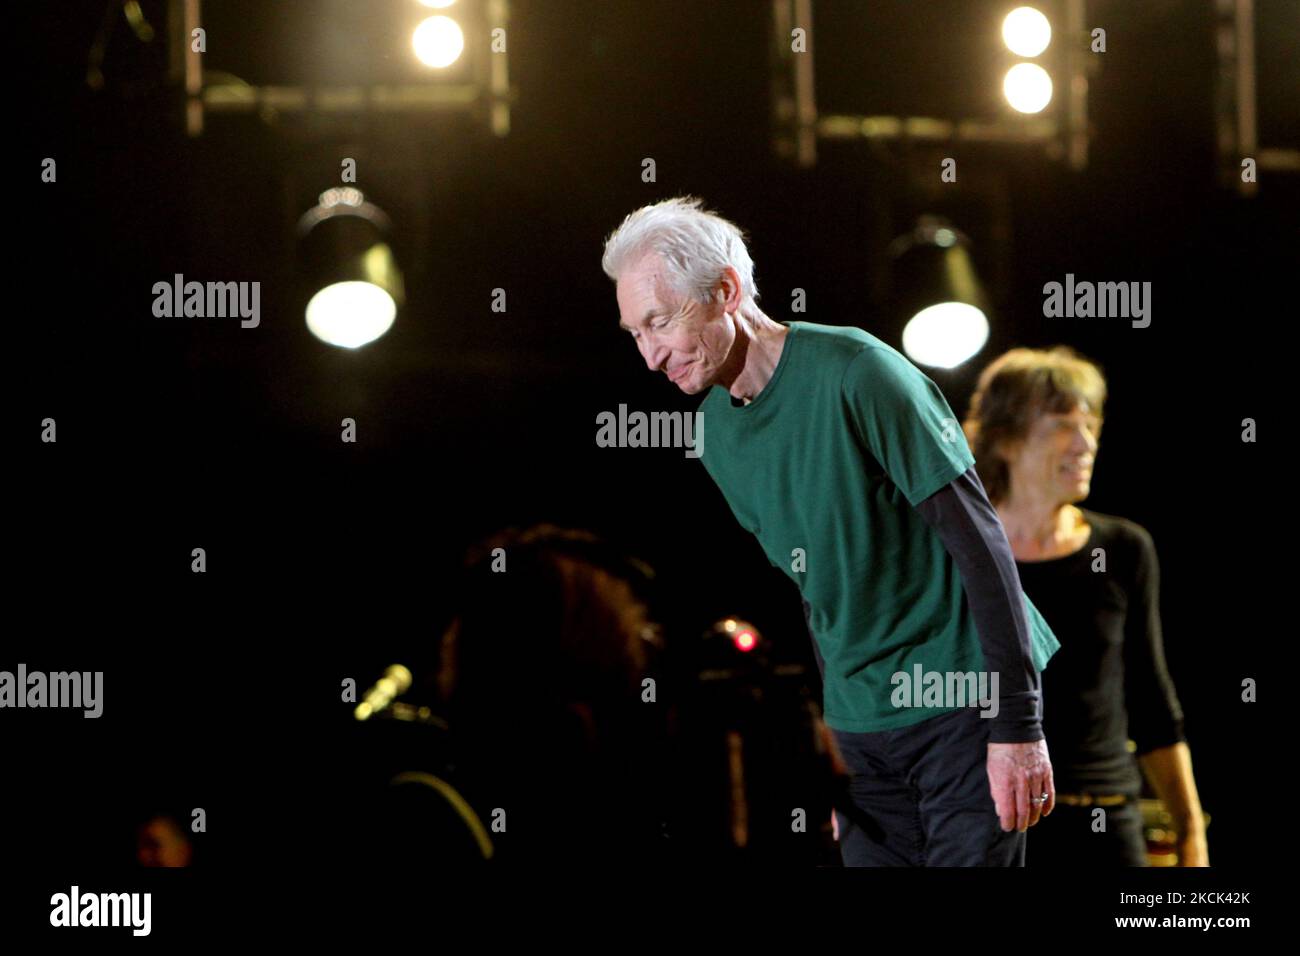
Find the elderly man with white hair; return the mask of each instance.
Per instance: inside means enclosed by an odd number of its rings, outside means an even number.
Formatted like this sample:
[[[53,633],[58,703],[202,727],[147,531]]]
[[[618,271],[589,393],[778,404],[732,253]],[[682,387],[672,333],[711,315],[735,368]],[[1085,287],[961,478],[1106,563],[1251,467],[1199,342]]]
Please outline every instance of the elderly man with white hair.
[[[1008,541],[980,482],[961,428],[937,386],[895,350],[861,329],[771,319],[761,310],[745,237],[737,227],[687,196],[650,205],[630,214],[606,240],[602,268],[615,283],[622,328],[630,333],[647,365],[688,394],[705,394],[700,410],[708,441],[700,459],[743,527],[757,537],[766,554],[799,588],[823,681],[823,717],[851,774],[851,805],[835,811],[835,823],[846,866],[1023,866],[1027,830],[1055,805],[1051,767],[1042,730],[1039,673],[1060,644],[1022,591]],[[974,674],[993,690],[980,705],[959,691]]]

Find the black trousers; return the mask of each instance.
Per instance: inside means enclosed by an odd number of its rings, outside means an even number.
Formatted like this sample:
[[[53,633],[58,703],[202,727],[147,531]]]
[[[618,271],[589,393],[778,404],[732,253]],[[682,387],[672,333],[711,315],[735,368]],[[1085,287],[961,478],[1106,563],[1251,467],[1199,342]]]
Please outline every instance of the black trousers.
[[[1030,831],[1034,834],[1033,847],[1028,851],[1026,865],[1031,868],[1093,868],[1144,867],[1149,865],[1140,804],[1135,799],[1125,804],[1103,808],[1071,806],[1058,803],[1050,817],[1044,819]]]
[[[986,766],[989,720],[982,718],[978,707],[963,707],[897,730],[865,733],[832,732],[851,775],[850,792],[851,812],[835,811],[844,866],[1025,866],[1027,833],[1002,831],[989,786]]]

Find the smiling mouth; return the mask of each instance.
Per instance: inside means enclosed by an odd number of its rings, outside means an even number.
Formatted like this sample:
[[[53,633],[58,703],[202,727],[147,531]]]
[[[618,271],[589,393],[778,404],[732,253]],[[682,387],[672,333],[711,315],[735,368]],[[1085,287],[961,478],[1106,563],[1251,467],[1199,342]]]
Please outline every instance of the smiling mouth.
[[[674,370],[667,373],[670,381],[674,382],[678,381],[685,369],[689,367],[693,362],[688,362]]]

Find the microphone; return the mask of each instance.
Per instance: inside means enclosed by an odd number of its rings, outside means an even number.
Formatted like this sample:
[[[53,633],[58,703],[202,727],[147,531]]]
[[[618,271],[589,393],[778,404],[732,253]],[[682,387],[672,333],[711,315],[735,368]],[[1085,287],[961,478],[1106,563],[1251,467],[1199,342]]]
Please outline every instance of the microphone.
[[[413,678],[408,668],[399,664],[393,664],[386,669],[383,676],[367,691],[353,712],[356,720],[363,721],[387,708],[395,698],[401,695],[411,686]]]

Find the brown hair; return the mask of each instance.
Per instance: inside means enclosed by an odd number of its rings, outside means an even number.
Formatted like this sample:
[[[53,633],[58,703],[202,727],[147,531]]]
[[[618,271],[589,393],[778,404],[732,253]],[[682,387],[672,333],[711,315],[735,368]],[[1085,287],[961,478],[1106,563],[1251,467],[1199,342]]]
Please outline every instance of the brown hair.
[[[1102,419],[1107,390],[1105,379],[1099,366],[1064,345],[1047,350],[1018,348],[1008,351],[990,363],[980,375],[963,428],[976,460],[977,471],[991,502],[996,505],[1010,494],[1008,464],[997,454],[999,447],[1018,442],[1026,437],[1033,422],[1042,414],[1067,413],[1082,405]]]
[[[512,528],[470,548],[459,593],[461,611],[442,637],[439,690],[453,718],[469,716],[525,719],[539,708],[576,704],[591,708],[599,719],[626,709],[629,702],[637,703],[650,649],[656,642],[647,608],[618,564],[608,559],[598,538],[582,531],[541,524],[521,531]],[[494,549],[503,548],[509,572],[495,574],[491,567]]]

